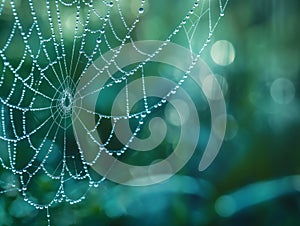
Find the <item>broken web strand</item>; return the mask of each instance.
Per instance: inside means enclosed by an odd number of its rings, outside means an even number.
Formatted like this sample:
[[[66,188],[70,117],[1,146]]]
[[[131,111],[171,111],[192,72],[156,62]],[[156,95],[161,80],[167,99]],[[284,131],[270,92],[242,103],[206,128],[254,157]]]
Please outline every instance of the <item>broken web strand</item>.
[[[100,55],[100,56],[106,64],[103,68],[97,68],[97,67],[93,62],[92,57],[88,60],[89,62],[85,67],[81,74],[81,75],[77,81],[76,86],[77,86],[81,78],[84,74],[90,65],[91,64],[93,65],[98,72],[82,89],[83,89],[89,86],[94,80],[96,78],[106,70],[109,74],[108,68],[109,70],[109,66],[115,63],[115,59],[118,55],[128,39],[130,38],[130,35],[136,26],[139,21],[139,16],[141,15],[137,15],[137,16],[133,23],[131,27],[129,28],[126,23],[123,16],[121,16],[121,19],[125,25],[127,32],[124,39],[122,39],[120,44],[116,50],[112,49],[106,36],[104,28],[101,29],[100,33],[104,35],[105,44],[108,46],[109,51],[113,51],[115,54],[110,58],[112,59],[104,59],[100,48],[98,48]],[[117,0],[118,9],[119,15],[122,15],[121,8],[120,10],[119,0]],[[110,76],[111,79],[117,83],[119,82],[119,79],[116,80],[113,76]],[[96,52],[97,52],[97,48],[96,46],[93,52],[93,57]],[[145,2],[144,0],[140,3],[142,8]],[[136,69],[134,69],[128,74],[133,74]],[[114,34],[116,34],[112,26],[111,29],[112,29]],[[106,20],[110,20],[109,16]],[[112,86],[109,83],[108,87]],[[81,100],[84,97],[80,96]],[[119,40],[118,36],[116,40]],[[82,90],[78,90],[79,93]],[[111,24],[111,22],[108,23]],[[95,92],[97,91],[96,89]]]
[[[6,59],[4,54],[5,50],[1,52],[1,56],[5,63],[3,69],[3,76],[1,76],[1,81],[4,80],[4,74],[7,67],[15,74],[13,85],[11,91],[5,100],[1,98],[2,105],[9,108],[11,125],[13,128],[13,132],[15,139],[8,139],[9,136],[3,135],[4,141],[8,142],[8,148],[9,150],[13,149],[12,153],[16,153],[16,143],[24,139],[28,139],[28,142],[31,143],[30,138],[32,134],[38,133],[40,129],[44,127],[51,118],[51,116],[42,124],[34,130],[30,132],[27,132],[26,127],[26,112],[31,111],[44,111],[50,108],[48,107],[33,107],[37,96],[41,96],[53,102],[57,100],[39,90],[42,83],[46,81],[50,87],[59,92],[54,84],[49,80],[44,72],[48,70],[49,66],[51,68],[53,73],[60,84],[64,82],[64,75],[70,73],[72,68],[71,65],[68,73],[67,69],[66,56],[64,45],[64,39],[62,29],[61,22],[58,22],[60,41],[56,41],[56,34],[55,30],[53,26],[53,20],[51,16],[49,16],[49,22],[51,27],[52,37],[45,39],[43,38],[41,32],[38,36],[41,43],[40,52],[44,52],[50,64],[44,68],[40,67],[36,61],[34,65],[38,68],[42,75],[38,83],[37,88],[32,88],[34,79],[32,75],[30,75],[25,79],[18,75],[18,71],[21,67],[23,63],[21,62],[19,67],[15,70]],[[27,35],[22,31],[22,27],[17,16],[15,7],[13,2],[11,2],[13,13],[16,20],[13,28],[11,34],[12,38],[17,28],[21,31],[21,35],[25,44],[32,31],[34,27],[38,30],[39,28],[36,16],[34,16],[35,14],[32,1],[29,2],[32,12],[35,27],[34,25]],[[174,31],[166,40],[164,44],[160,47],[152,54],[145,54],[150,57],[145,61],[140,64],[136,69],[129,72],[121,71],[125,73],[125,78],[130,76],[140,69],[143,70],[143,66],[162,50],[165,45],[170,42],[172,37],[178,33],[180,29],[182,29],[183,22]],[[14,121],[13,110],[17,110],[22,111],[23,117],[23,132],[26,136],[19,136],[17,133],[16,128],[14,128]],[[25,88],[22,91],[22,95],[21,100],[17,105],[10,104],[9,102],[14,93],[14,88],[16,85],[18,80],[25,84]],[[34,96],[28,108],[21,106],[22,99],[25,94],[25,89],[26,88],[34,92]],[[46,44],[52,41],[54,42],[54,46],[57,56],[55,61],[51,60],[47,50]],[[67,157],[65,152],[66,150],[66,129],[64,129],[64,150],[63,161],[64,166],[63,168],[63,172],[68,171],[68,167],[66,165]],[[66,120],[65,118],[57,122],[55,119],[59,120],[60,114],[53,120],[57,123],[52,124],[53,126],[57,125],[60,127],[65,128],[66,124]],[[82,55],[89,60],[86,65],[86,69],[92,61],[94,55],[87,55],[84,51],[80,52],[80,56]],[[176,92],[177,86],[171,92],[156,105],[151,107],[159,106],[166,102],[167,97]],[[130,35],[135,26],[134,26],[122,41],[121,46],[125,44],[126,40],[134,41]],[[65,6],[71,6],[77,2],[78,5],[80,1],[73,1],[72,3],[68,4],[62,1],[55,1],[56,9],[58,8],[58,2]],[[193,67],[193,65],[196,60],[194,60],[191,66],[184,76],[179,82],[178,85],[182,84]],[[135,117],[137,116],[142,119],[147,111],[148,107],[145,100],[145,111],[141,112],[136,115],[131,115]],[[111,51],[112,49],[106,37],[104,32],[102,30],[99,32],[104,34],[105,43]],[[118,51],[116,51],[115,57],[107,61],[108,65],[115,64],[114,58],[118,55]],[[41,149],[43,146],[43,141],[37,150],[32,143],[31,146],[36,152],[36,157],[39,153],[38,149]],[[41,209],[50,207],[52,203],[49,205],[41,206],[37,205],[34,207]],[[55,176],[51,179],[60,179],[62,186],[65,181],[60,177]],[[114,82],[107,86],[110,87],[115,83],[119,82],[119,80],[115,80],[113,76],[111,77]],[[39,53],[35,56],[33,55],[31,56],[34,62],[39,57]],[[60,15],[60,11],[56,10],[58,21],[61,21]],[[26,51],[31,52],[30,45],[26,44]],[[64,195],[63,189],[60,189],[58,193],[62,196]],[[55,136],[52,140],[52,145],[57,142]],[[51,12],[49,4],[48,3],[48,16]],[[7,167],[13,170],[15,165],[11,163],[11,167]],[[26,192],[26,184],[24,183],[22,190],[24,189]],[[5,116],[5,110],[3,110],[2,115],[3,119]],[[213,32],[215,25],[213,28],[210,23],[211,32]],[[1,13],[5,1],[2,1]],[[84,166],[85,172],[88,176],[89,173]],[[13,156],[9,158],[12,159],[15,163],[15,157]],[[46,161],[45,159],[40,166],[43,166]],[[71,86],[68,82],[64,87]],[[146,92],[144,92],[144,98],[146,101]],[[59,198],[60,202],[61,201],[67,198]],[[79,20],[76,20],[76,24],[80,24]],[[58,63],[60,69],[55,68]],[[27,80],[31,80],[31,83],[27,84]],[[139,52],[143,52],[137,48],[135,49]],[[45,137],[45,141],[49,135],[48,133]],[[120,41],[120,38],[116,36],[116,39]],[[204,49],[200,49],[199,56],[202,51]],[[11,40],[9,40],[7,46],[8,47]],[[50,172],[46,174],[53,176]],[[121,12],[119,9],[119,14],[121,17]],[[2,128],[4,132],[7,128]],[[60,45],[61,50],[57,49]],[[77,64],[76,66],[73,75],[77,68]],[[195,4],[193,8],[198,7]],[[76,14],[79,15],[79,9]],[[108,26],[112,27],[110,22]],[[73,57],[70,63],[73,63]],[[56,108],[59,108],[59,105],[56,105]],[[117,123],[117,117],[114,122]],[[5,119],[1,122],[4,124]],[[73,51],[75,54],[75,46]],[[57,113],[58,109],[53,113]],[[193,12],[188,13],[193,15]],[[10,156],[12,151],[9,151]],[[124,20],[126,27],[127,27],[125,20]],[[37,171],[41,170],[39,167]],[[108,20],[111,18],[108,16]],[[88,32],[85,29],[84,32]],[[81,51],[84,49],[81,47]],[[44,169],[45,173],[46,171],[45,167]],[[89,180],[93,182],[93,179]],[[2,81],[1,85],[4,83]],[[26,167],[25,171],[28,169]],[[138,18],[136,21],[138,22]],[[79,60],[79,56],[77,59]],[[108,141],[108,145],[110,138]]]
[[[154,57],[162,51],[163,47],[167,45],[171,41],[172,37],[178,33],[182,27],[183,23],[182,21],[174,31],[175,32],[171,33],[165,41],[157,50],[150,54],[149,53],[145,53],[137,48],[134,44],[132,38],[131,40],[132,44],[138,53],[149,56],[146,60],[137,65],[136,67],[129,71],[125,71],[117,65],[114,65],[117,67],[118,71],[120,71],[125,75],[116,80],[111,76],[113,82],[110,83],[105,86],[98,89],[94,90],[86,95],[86,96],[80,96],[81,99],[84,98],[88,95],[92,95],[96,93],[105,88],[110,87],[115,83],[118,83],[124,80],[128,77],[132,75],[136,72],[137,72],[139,68],[141,68]],[[78,91],[80,94],[81,89],[85,89],[89,85],[101,74],[106,70],[108,74],[110,74],[108,70],[109,66],[116,63],[114,60],[117,57],[125,43],[126,40],[123,40],[123,41],[117,50],[112,50],[113,52],[117,52],[111,57],[113,58],[109,60],[102,58],[107,64],[102,68],[98,68],[96,65],[92,64],[98,72],[91,80],[90,82],[89,82],[79,90]],[[193,10],[194,9],[198,6],[197,4],[193,6]],[[190,11],[186,18],[189,18],[191,11]],[[83,72],[82,75],[84,74]]]
[[[228,2],[227,0],[223,6],[219,0],[220,6],[220,15],[218,18],[216,23],[212,26],[211,20],[210,1],[209,2],[209,7],[205,12],[202,7],[201,11],[203,15],[197,17],[196,24],[198,24],[202,16],[207,13],[209,14],[209,35],[205,43],[201,49],[195,57],[194,56],[191,48],[190,47],[193,58],[192,64],[189,67],[185,74],[175,87],[164,97],[163,97],[161,101],[151,107],[152,108],[156,108],[160,106],[164,103],[166,103],[167,98],[176,93],[176,90],[182,85],[189,74],[200,57],[201,53],[210,41],[212,34],[219,22],[222,16],[224,16],[224,11]],[[139,68],[143,68],[143,66],[160,52],[167,43],[171,41],[171,38],[177,34],[182,27],[186,24],[186,20],[191,18],[189,17],[194,14],[194,10],[200,5],[197,1],[189,12],[184,19],[178,26],[174,31],[174,32],[170,34],[168,38],[155,52],[151,54],[146,54],[150,56],[136,67],[130,71],[124,73],[125,76],[108,84],[105,86],[95,90],[85,95],[91,95],[113,85],[113,83],[118,83],[123,81],[123,80],[127,81],[127,77],[134,74]],[[147,101],[146,103],[147,98],[144,92],[144,104],[145,110],[135,114],[131,116],[127,114],[127,116],[122,116],[123,119],[134,117],[140,117],[141,121],[141,124],[143,124],[143,118],[145,118],[145,114],[149,114],[152,112],[148,108]],[[96,74],[92,80],[101,74],[110,64],[110,62],[108,62],[104,69],[96,68],[100,73]],[[187,37],[190,44],[196,29],[195,23],[193,23],[194,29],[192,32],[192,36],[190,38],[188,33],[186,32]],[[126,98],[126,107],[128,113],[128,104],[129,100]],[[143,52],[136,47],[135,47],[138,52],[141,53]],[[118,153],[118,151],[106,151],[109,153],[114,152]],[[142,73],[142,81],[144,81],[144,73]],[[119,66],[117,71],[123,71]],[[113,58],[118,57],[116,53]],[[81,96],[82,99],[87,96]],[[143,84],[143,92],[144,88],[145,84]],[[105,117],[110,117],[109,115]],[[127,83],[126,88],[127,90]]]
[[[145,55],[149,56],[147,59],[131,70],[126,72],[116,65],[119,71],[123,71],[121,72],[125,74],[115,82],[118,83],[124,80],[131,75],[132,75],[140,68],[148,62],[163,50],[163,47],[167,45],[178,32],[183,28],[186,30],[186,21],[190,19],[191,15],[193,15],[196,8],[199,7],[199,0],[193,5],[193,7],[185,17],[175,29],[168,37],[165,41],[157,50],[150,54],[146,53],[138,49],[134,44],[132,38],[131,40],[132,44],[136,50],[138,52]],[[220,8],[220,15],[214,25],[212,25],[211,19],[210,0],[208,2],[209,8],[203,11],[204,3],[202,5],[202,10],[201,8],[202,15],[198,16],[196,22],[192,22],[192,27],[194,27],[192,31],[192,35],[188,34],[191,32],[186,32],[187,39],[189,44],[190,44],[196,30],[198,24],[203,16],[207,13],[209,14],[209,33],[208,37],[206,41],[200,50],[196,55],[196,57],[191,65],[190,70],[194,67],[195,63],[200,57],[201,54],[205,48],[209,43],[211,41],[211,37],[220,20],[224,15],[224,11],[227,5],[228,0],[223,3],[219,0]],[[115,50],[116,54],[115,53],[110,61],[102,59],[108,63],[103,68],[98,68],[95,64],[94,66],[98,72],[91,80],[92,81],[82,88],[82,89],[86,88],[94,79],[104,72],[104,70],[108,70],[109,66],[116,63],[114,60],[117,57],[125,43],[122,42],[118,50]],[[91,95],[95,94],[106,87],[101,87],[93,91],[85,95]],[[194,59],[195,54],[191,45],[190,46],[190,51]],[[107,87],[111,87],[113,83],[110,83],[105,86]],[[86,96],[82,96],[79,98],[83,98]],[[115,80],[112,76],[111,79]],[[202,1],[205,2],[207,1]]]
[[[210,40],[212,33],[219,22],[220,18],[224,15],[221,12],[215,25],[214,26],[210,26],[210,32],[207,41],[196,56],[189,68],[185,73],[185,74],[178,84],[177,86],[176,86],[163,98],[162,99],[159,103],[152,106],[153,108],[157,108],[158,106],[162,106],[162,104],[167,102],[167,98],[176,93],[176,91],[182,84],[188,76],[188,75],[191,71],[199,58],[201,53],[202,52],[204,48],[210,41]],[[138,115],[138,119],[140,116],[141,121],[140,121],[142,125],[143,123],[143,118],[147,117],[146,116],[146,113],[151,113],[151,111],[149,111],[145,110],[135,115]],[[115,153],[117,153],[117,155],[120,155],[125,152],[118,153],[120,152],[113,150],[107,150],[106,148],[106,152],[110,154]],[[143,66],[146,61],[142,61],[144,62],[138,66],[135,70],[138,68],[143,68]],[[152,55],[158,54],[161,49],[159,49]],[[107,87],[111,87],[113,83],[111,83],[107,85]],[[124,150],[126,150],[128,145],[127,143],[124,147]],[[90,94],[100,91],[98,90],[95,91],[90,93]],[[104,89],[106,87],[101,87],[100,90]],[[128,72],[129,76],[133,74]],[[120,80],[115,83],[117,83],[121,82]],[[140,53],[142,51],[136,50]],[[147,109],[147,107],[145,104],[145,109]],[[123,116],[124,120],[126,117],[124,116]],[[134,132],[134,138],[136,134]],[[174,31],[175,33],[178,31]],[[118,117],[114,117],[112,118],[116,118]],[[161,45],[164,46],[164,45],[165,44]],[[127,79],[124,80],[127,81]]]

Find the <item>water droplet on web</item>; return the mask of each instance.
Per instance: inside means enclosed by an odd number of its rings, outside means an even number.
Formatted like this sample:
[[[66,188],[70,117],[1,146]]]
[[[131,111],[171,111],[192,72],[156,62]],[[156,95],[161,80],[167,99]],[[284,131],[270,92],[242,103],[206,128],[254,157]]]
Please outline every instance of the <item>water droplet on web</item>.
[[[144,8],[140,7],[142,8],[139,8],[139,12],[140,14],[144,13]]]

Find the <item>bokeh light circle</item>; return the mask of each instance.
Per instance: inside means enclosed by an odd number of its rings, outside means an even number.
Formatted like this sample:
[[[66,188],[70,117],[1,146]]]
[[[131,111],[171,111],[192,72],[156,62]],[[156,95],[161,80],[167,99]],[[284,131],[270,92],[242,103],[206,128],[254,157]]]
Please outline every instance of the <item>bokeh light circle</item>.
[[[291,102],[294,99],[295,95],[295,87],[293,83],[288,79],[284,78],[278,78],[280,79],[276,79],[272,84],[270,89],[270,93],[273,99],[276,103],[283,104],[287,104]]]
[[[211,50],[211,56],[214,62],[219,65],[224,66],[231,64],[234,61],[235,57],[235,51],[234,47],[232,43],[226,40],[220,40],[216,42],[215,42],[212,47]]]

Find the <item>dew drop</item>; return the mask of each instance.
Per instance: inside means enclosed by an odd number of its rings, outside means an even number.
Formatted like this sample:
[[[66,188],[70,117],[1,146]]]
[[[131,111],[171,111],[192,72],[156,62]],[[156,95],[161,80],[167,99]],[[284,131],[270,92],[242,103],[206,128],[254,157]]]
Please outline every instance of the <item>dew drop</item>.
[[[144,8],[140,7],[142,8],[139,8],[139,12],[140,14],[144,13]]]

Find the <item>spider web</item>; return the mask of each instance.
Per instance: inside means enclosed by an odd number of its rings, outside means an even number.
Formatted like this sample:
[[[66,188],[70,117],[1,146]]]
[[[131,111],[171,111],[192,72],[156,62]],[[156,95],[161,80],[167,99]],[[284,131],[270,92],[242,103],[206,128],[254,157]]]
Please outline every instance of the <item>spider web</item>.
[[[94,115],[97,125],[93,128],[84,128],[92,142],[96,142],[91,134],[106,130],[103,143],[99,144],[99,155],[103,151],[119,156],[126,152],[135,136],[137,136],[145,120],[153,109],[159,108],[166,102],[165,98],[149,103],[144,81],[147,72],[146,65],[170,42],[177,42],[176,37],[184,36],[193,57],[191,65],[179,80],[173,79],[180,85],[185,81],[194,64],[210,41],[214,30],[224,13],[228,0],[185,1],[187,11],[164,39],[164,44],[150,54],[144,53],[135,46],[135,31],[143,25],[143,16],[151,4],[146,0],[134,1],[121,0],[109,1],[67,0],[43,1],[31,0],[25,1],[17,0],[13,1],[1,0],[0,7],[1,36],[0,43],[0,148],[1,176],[0,180],[1,194],[14,191],[20,192],[26,202],[38,209],[46,209],[49,225],[50,221],[49,207],[62,202],[73,204],[84,200],[89,190],[104,181],[106,175],[100,176],[91,169],[99,156],[87,161],[79,144],[76,143],[72,128],[72,113],[73,103],[80,99],[86,98],[89,94],[81,95],[75,91],[79,81],[89,67],[94,66],[100,74],[106,71],[110,76],[109,80],[102,89],[111,90],[121,84],[126,88],[129,81],[135,78],[142,78],[143,102],[140,108],[133,112],[130,111],[130,97],[126,95],[123,106],[125,115],[121,117],[112,115],[101,108],[92,112],[87,109],[80,109]],[[130,43],[137,51],[148,56],[147,60],[128,68],[120,68],[115,61],[124,45]],[[127,143],[117,148],[112,147],[115,126],[123,119],[136,119],[133,129],[134,133]],[[93,62],[100,57],[107,64],[102,68],[98,68]],[[109,74],[109,67],[117,67],[118,74]],[[109,51],[113,53],[109,59],[103,58],[104,53]],[[166,96],[176,93],[176,85]],[[108,121],[113,123],[110,127],[104,127]],[[96,90],[90,90],[91,95]],[[75,183],[76,190],[72,189]]]

